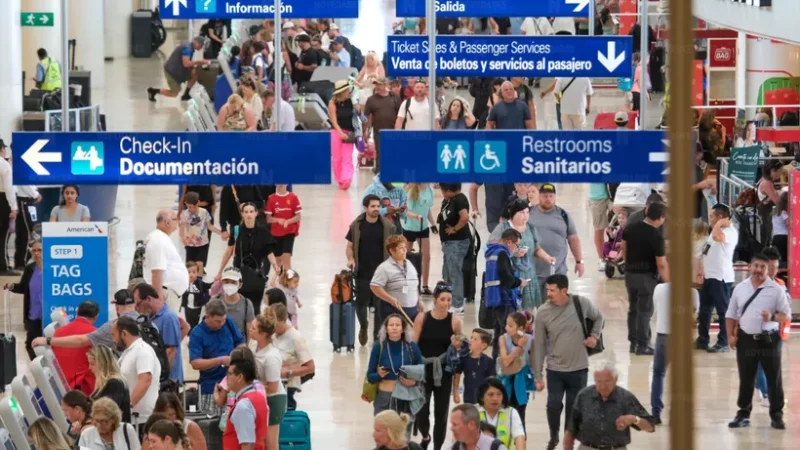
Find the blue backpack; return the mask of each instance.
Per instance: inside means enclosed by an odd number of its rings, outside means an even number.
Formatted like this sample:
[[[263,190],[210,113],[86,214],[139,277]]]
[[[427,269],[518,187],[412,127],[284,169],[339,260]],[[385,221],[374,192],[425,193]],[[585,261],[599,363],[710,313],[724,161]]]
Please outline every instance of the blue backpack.
[[[360,49],[352,45],[350,50],[351,56],[351,67],[355,68],[360,71],[363,67],[365,63],[363,55]]]

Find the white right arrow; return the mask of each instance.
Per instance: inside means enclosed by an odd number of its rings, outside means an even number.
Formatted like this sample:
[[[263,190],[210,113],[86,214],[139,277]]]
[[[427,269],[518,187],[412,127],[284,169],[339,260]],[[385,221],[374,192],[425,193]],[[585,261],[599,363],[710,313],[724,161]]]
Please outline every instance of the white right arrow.
[[[21,158],[37,175],[43,176],[50,175],[50,172],[40,163],[47,162],[56,162],[60,163],[62,160],[62,154],[57,152],[55,153],[42,153],[41,151],[49,141],[48,139],[39,139],[25,151]]]
[[[40,20],[43,24],[47,24],[49,20],[48,16],[46,15],[42,15],[40,19]]]
[[[588,5],[590,2],[590,0],[565,0],[566,4],[569,5],[576,5],[573,11],[576,12],[580,12],[584,10]]]
[[[185,9],[187,6],[187,0],[165,0],[165,5],[167,8],[172,7],[172,12],[173,16],[179,16],[180,12],[180,8],[182,5]]]
[[[625,50],[616,55],[616,43],[612,41],[607,43],[607,54],[605,55],[599,50],[597,56],[600,63],[610,72],[612,72],[624,62],[625,58]]]

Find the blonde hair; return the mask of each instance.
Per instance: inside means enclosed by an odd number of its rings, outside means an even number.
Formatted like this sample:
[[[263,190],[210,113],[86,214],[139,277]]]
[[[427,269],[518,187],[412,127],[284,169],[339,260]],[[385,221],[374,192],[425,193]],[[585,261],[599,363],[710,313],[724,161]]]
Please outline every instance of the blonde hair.
[[[238,94],[234,93],[235,94],[230,95],[228,99],[226,105],[234,109],[228,111],[228,114],[231,114],[243,108],[244,103],[244,99]]]
[[[277,321],[282,323],[286,321],[288,317],[288,312],[285,304],[278,303],[271,306],[275,314]]]
[[[400,414],[392,410],[385,410],[374,417],[375,423],[386,427],[387,433],[392,444],[402,444],[407,442],[406,435],[406,429],[410,421],[410,417],[406,413]]]
[[[116,430],[120,425],[122,421],[122,412],[117,404],[109,398],[103,397],[95,401],[92,406],[92,418],[96,418],[99,416],[104,416],[113,421],[113,425],[112,430]]]
[[[403,187],[411,201],[418,201],[421,190],[421,183],[408,183]]]
[[[275,330],[275,326],[277,322],[277,318],[275,312],[272,308],[266,308],[263,313],[258,315],[255,317],[256,323],[256,327],[259,333],[263,333],[271,337]]]
[[[94,360],[97,368],[95,375],[96,380],[93,395],[103,390],[108,382],[113,379],[120,380],[126,386],[126,382],[121,373],[117,359],[110,348],[106,346],[101,345],[93,347],[89,350],[88,356]]]
[[[28,429],[28,435],[34,447],[38,450],[71,450],[73,447],[68,444],[68,440],[64,434],[60,430],[53,420],[43,417],[34,421]]]
[[[282,272],[279,278],[279,282],[283,287],[288,287],[289,282],[296,279],[299,283],[300,279],[300,275],[294,269],[288,269]]]
[[[709,232],[709,228],[708,224],[701,220],[696,220],[693,225],[692,234],[693,240],[704,240],[708,238]]]

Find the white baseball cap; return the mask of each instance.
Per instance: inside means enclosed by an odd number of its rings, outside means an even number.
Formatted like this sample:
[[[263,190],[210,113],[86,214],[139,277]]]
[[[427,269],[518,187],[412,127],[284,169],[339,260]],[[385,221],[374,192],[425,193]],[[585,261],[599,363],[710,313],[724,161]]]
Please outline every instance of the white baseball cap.
[[[286,22],[282,25],[282,29],[284,30],[288,29],[295,28],[295,26],[293,22],[289,21],[287,22]]]
[[[239,282],[243,279],[239,269],[235,267],[228,267],[222,272],[221,280],[229,280]]]

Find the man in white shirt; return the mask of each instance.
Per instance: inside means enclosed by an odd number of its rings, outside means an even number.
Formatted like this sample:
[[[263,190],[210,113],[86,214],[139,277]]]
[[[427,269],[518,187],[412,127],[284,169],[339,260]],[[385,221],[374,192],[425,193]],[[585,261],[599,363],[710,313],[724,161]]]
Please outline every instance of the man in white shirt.
[[[590,79],[585,77],[559,77],[556,81],[554,92],[561,97],[560,104],[561,123],[564,130],[581,130],[585,127],[586,117],[589,112],[591,104],[591,98],[593,91]]]
[[[547,36],[555,34],[555,31],[546,17],[527,17],[523,22],[520,28],[520,30],[524,36]]]
[[[0,138],[0,191],[0,231],[0,255],[4,255],[0,260],[0,276],[12,276],[20,274],[8,268],[7,247],[7,239],[9,231],[10,220],[5,220],[5,216],[12,220],[16,220],[18,209],[16,195],[13,184],[12,175],[12,169],[10,164],[6,159],[6,155],[7,149],[5,144]]]
[[[771,428],[785,430],[785,424],[783,420],[784,396],[781,373],[780,324],[791,319],[791,310],[788,298],[784,289],[768,276],[768,257],[761,253],[752,258],[750,269],[752,275],[737,285],[733,292],[725,318],[729,346],[735,349],[740,382],[737,401],[738,411],[734,420],[728,424],[729,428],[741,428],[750,426],[750,416],[756,375],[759,363],[763,368],[767,381],[770,406]]]
[[[662,424],[660,415],[664,407],[663,400],[664,380],[668,364],[667,357],[667,343],[670,330],[670,293],[671,283],[662,283],[656,286],[653,295],[654,307],[657,315],[656,324],[657,337],[656,338],[653,365],[653,376],[651,382],[651,403],[653,420],[649,421],[654,425]],[[692,303],[694,313],[699,309],[699,295],[696,289],[692,289]]]
[[[120,371],[126,382],[130,395],[131,411],[138,419],[140,433],[145,424],[152,413],[159,394],[159,378],[161,371],[161,366],[153,348],[140,338],[138,325],[135,319],[123,315],[115,322],[112,331],[112,337],[117,349],[122,352],[119,361]]]
[[[296,121],[294,108],[287,102],[282,99],[278,100],[278,97],[274,91],[267,89],[262,95],[262,99],[264,107],[264,112],[270,112],[270,119],[269,130],[282,132],[295,131]],[[280,111],[279,123],[275,122],[274,118],[275,116],[274,111],[276,103]]]
[[[734,251],[738,242],[738,232],[731,222],[731,212],[728,206],[721,204],[716,204],[712,209],[710,216],[710,224],[712,231],[703,248],[701,262],[697,276],[697,283],[702,285],[700,296],[700,308],[698,320],[698,337],[696,343],[696,349],[706,349],[710,353],[729,352],[726,325],[723,319],[728,308],[731,296],[731,291],[735,276],[733,266]],[[719,319],[719,331],[716,345],[709,347],[710,341],[709,331],[712,312],[715,308]]]
[[[145,240],[145,254],[143,266],[143,274],[145,281],[153,286],[172,311],[180,311],[181,297],[188,288],[189,280],[188,271],[170,235],[176,231],[178,224],[176,213],[170,210],[162,210],[157,213],[157,228],[148,235]]]
[[[431,130],[431,124],[430,105],[428,97],[428,88],[425,80],[421,78],[415,79],[413,91],[415,96],[402,102],[397,117],[395,124],[395,130]],[[435,129],[441,130],[438,108],[434,108],[436,116]]]

